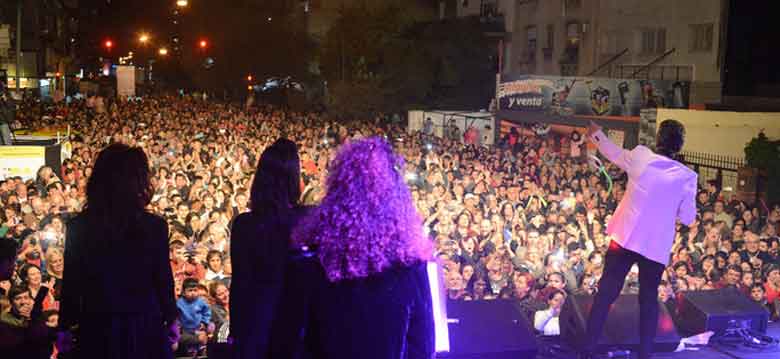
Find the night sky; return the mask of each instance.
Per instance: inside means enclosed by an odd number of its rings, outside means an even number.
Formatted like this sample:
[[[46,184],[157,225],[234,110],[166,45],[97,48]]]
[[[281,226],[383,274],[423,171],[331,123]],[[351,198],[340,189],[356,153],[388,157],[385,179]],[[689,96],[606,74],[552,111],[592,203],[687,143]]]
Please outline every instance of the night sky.
[[[173,48],[172,39],[175,33],[179,35],[182,52],[181,58],[174,60],[182,63],[175,68],[183,71],[190,82],[208,80],[208,85],[218,86],[218,81],[237,81],[252,72],[258,77],[287,75],[300,70],[302,61],[294,55],[302,51],[297,47],[302,41],[293,39],[292,32],[304,30],[302,21],[292,20],[292,6],[298,1],[226,0],[189,0],[189,6],[181,11],[179,26],[173,24],[173,13],[176,8],[175,0],[113,0],[109,3],[104,0],[83,0],[79,7],[82,18],[81,52],[88,64],[96,63],[96,59],[101,56],[116,59],[133,50],[137,63],[145,63],[144,58],[154,57],[160,47]],[[150,44],[143,46],[137,40],[143,31],[151,36]],[[204,72],[202,65],[207,58],[216,59],[216,66]],[[204,50],[197,46],[202,39],[208,41],[208,48]],[[114,43],[110,52],[103,45],[109,39]],[[271,16],[275,21],[266,21]]]
[[[183,10],[179,30],[184,58],[193,61],[192,68],[204,57],[215,57],[218,66],[208,75],[213,77],[238,78],[247,73],[278,75],[296,71],[300,41],[292,38],[289,33],[302,29],[301,20],[266,22],[269,16],[279,20],[298,4],[298,0],[189,0],[189,7]],[[767,41],[779,34],[770,8],[773,1],[759,0],[750,2],[729,0],[731,16],[728,25],[729,46],[724,55],[724,95],[777,96],[780,79],[775,68],[780,52],[780,48]],[[171,37],[176,32],[171,19],[176,0],[79,0],[79,12],[81,19],[80,54],[94,57],[107,55],[102,45],[106,39],[111,39],[115,45],[110,55],[114,57],[123,56],[129,51],[142,51],[137,40],[142,30],[151,34],[153,43],[145,51],[153,51],[162,46],[171,47]],[[197,52],[197,43],[202,39],[209,40],[208,52]]]

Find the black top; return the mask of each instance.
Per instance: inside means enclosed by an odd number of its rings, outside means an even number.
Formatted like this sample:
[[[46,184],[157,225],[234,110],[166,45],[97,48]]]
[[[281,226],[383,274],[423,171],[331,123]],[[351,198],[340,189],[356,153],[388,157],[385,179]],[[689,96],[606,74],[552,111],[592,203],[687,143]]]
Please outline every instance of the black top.
[[[148,213],[141,213],[129,226],[123,238],[105,238],[88,229],[87,218],[82,213],[68,222],[65,245],[64,266],[60,320],[61,327],[69,328],[87,317],[110,315],[139,315],[159,318],[168,323],[176,319],[178,313],[175,301],[173,278],[169,260],[168,237],[168,228],[166,222],[161,218]]]
[[[275,357],[284,358],[296,358],[310,356],[314,358],[337,358],[396,359],[433,358],[435,351],[435,336],[430,287],[425,263],[390,269],[382,273],[359,279],[341,281],[333,283],[328,280],[316,256],[299,256],[288,267],[286,285],[281,305],[279,322],[288,324],[277,326],[279,339],[273,338]],[[298,323],[305,323],[305,329],[297,328]],[[301,349],[301,341],[305,342],[305,350]]]
[[[272,323],[276,313],[284,279],[285,266],[290,246],[290,237],[293,226],[305,215],[306,208],[293,208],[287,213],[259,217],[251,212],[242,214],[236,218],[231,231],[231,245],[232,275],[230,293],[230,332],[234,340],[237,358],[260,358],[268,354]]]

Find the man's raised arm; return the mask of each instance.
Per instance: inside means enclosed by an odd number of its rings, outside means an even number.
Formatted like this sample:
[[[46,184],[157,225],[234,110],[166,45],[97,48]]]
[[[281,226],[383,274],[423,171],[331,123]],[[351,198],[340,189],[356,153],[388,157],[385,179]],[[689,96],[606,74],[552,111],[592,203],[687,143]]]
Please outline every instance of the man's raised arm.
[[[590,121],[588,129],[588,136],[593,143],[596,144],[600,153],[605,156],[608,160],[627,172],[630,167],[631,161],[631,151],[626,150],[619,147],[610,140],[602,130],[601,126],[599,126],[592,121]]]

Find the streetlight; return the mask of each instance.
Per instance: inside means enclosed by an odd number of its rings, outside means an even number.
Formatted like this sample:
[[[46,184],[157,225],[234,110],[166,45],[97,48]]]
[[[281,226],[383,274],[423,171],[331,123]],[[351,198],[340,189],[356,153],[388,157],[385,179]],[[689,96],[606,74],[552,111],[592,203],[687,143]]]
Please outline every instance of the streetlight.
[[[248,75],[247,77],[247,81],[251,81],[250,82],[253,80],[253,76],[252,75]]]
[[[177,0],[176,3],[177,6],[180,7],[187,7],[188,5],[188,1],[186,0]]]
[[[139,37],[139,42],[143,43],[141,44],[145,44],[149,42],[150,37],[148,34],[144,33],[142,33]]]
[[[168,50],[165,48],[160,48],[159,50],[159,54],[163,56],[166,56],[168,54]]]

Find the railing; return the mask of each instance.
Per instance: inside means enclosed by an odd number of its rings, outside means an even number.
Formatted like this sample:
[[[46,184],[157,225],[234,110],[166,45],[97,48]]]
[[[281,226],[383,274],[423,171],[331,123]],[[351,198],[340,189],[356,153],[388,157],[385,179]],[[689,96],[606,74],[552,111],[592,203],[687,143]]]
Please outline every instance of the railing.
[[[579,64],[579,47],[575,46],[567,46],[564,50],[559,60],[559,63],[564,64]]]
[[[699,179],[701,183],[711,180],[715,180],[719,188],[729,187],[736,188],[737,184],[737,172],[740,168],[745,166],[746,162],[744,158],[707,153],[682,151],[681,156],[681,162],[687,165],[699,174]]]
[[[480,16],[483,18],[492,18],[500,16],[498,6],[497,0],[482,0],[480,8]]]
[[[627,47],[624,50],[619,53],[615,55],[610,56],[609,59],[600,65],[595,69],[586,75],[587,76],[592,76],[597,73],[603,69],[608,67],[611,69],[613,63],[630,51]]]
[[[656,65],[648,67],[644,65],[624,65],[620,64],[609,68],[608,76],[618,78],[631,78],[655,80],[693,81],[693,67],[684,65]],[[632,73],[635,76],[631,77]]]
[[[578,74],[578,64],[575,63],[573,64],[560,63],[561,71],[561,76],[577,76]]]

